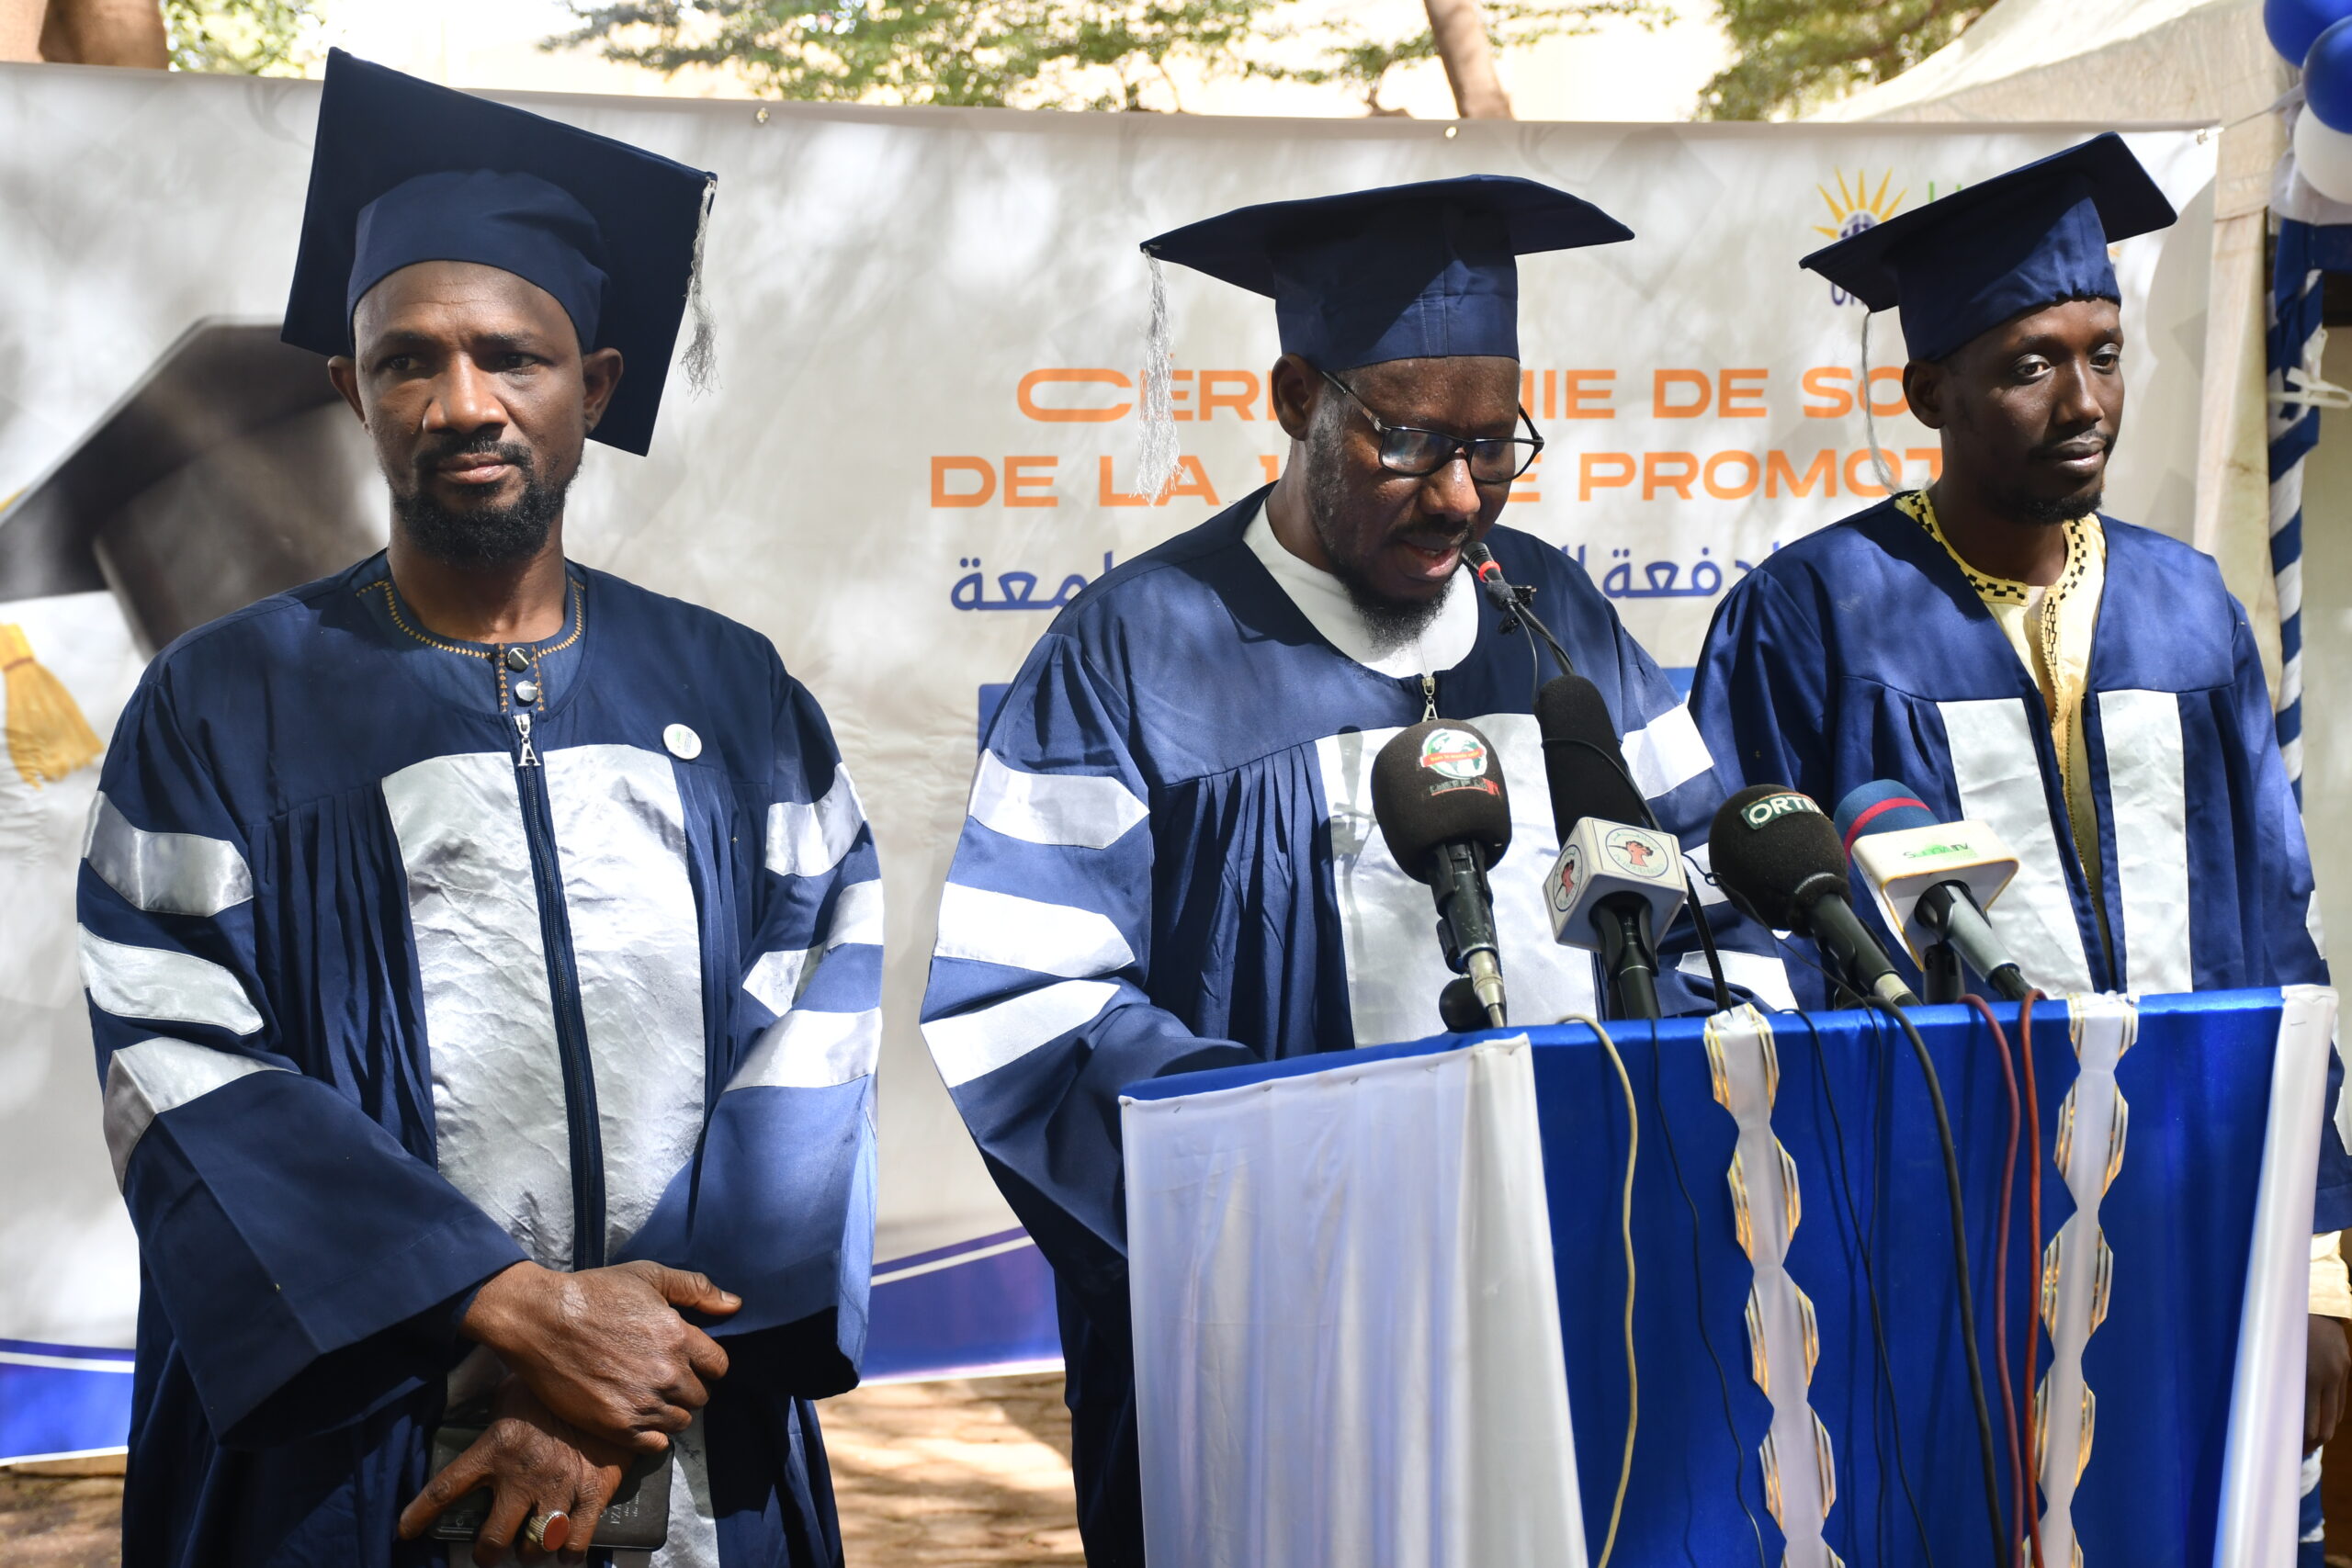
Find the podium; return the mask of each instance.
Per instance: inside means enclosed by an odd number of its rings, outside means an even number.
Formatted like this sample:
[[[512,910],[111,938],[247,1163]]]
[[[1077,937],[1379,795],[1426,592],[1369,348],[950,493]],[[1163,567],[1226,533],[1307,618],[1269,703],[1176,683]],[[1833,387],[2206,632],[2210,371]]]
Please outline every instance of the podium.
[[[1625,1078],[1584,1025],[1454,1036],[1131,1085],[1122,1104],[1147,1536],[1153,1568],[1459,1568],[1599,1562],[1614,1518],[1614,1564],[1927,1564],[1984,1562],[1995,1546],[1958,1315],[1946,1174],[1925,1080],[1905,1033],[1882,1013],[1763,1014],[1744,1008],[1711,1020],[1610,1025]],[[2284,1564],[2293,1560],[2312,1191],[2336,998],[2319,987],[2143,998],[2084,998],[2038,1006],[2030,1032],[2040,1122],[2020,1136],[2003,1292],[1995,1291],[2009,1091],[1991,1032],[1973,1008],[1913,1012],[1940,1080],[1954,1135],[1980,1352],[2005,1516],[2016,1507],[1999,1378],[2005,1329],[2012,1401],[2033,1397],[2041,1441],[2019,1457],[2049,1564]],[[2026,1181],[2040,1182],[2043,1248],[2030,1237]],[[2030,1376],[2020,1372],[2030,1314],[2041,1319]],[[1639,1133],[1627,1218],[1629,1132]],[[1996,1010],[2015,1045],[2018,1010]],[[1634,1287],[1627,1356],[1628,1247]]]

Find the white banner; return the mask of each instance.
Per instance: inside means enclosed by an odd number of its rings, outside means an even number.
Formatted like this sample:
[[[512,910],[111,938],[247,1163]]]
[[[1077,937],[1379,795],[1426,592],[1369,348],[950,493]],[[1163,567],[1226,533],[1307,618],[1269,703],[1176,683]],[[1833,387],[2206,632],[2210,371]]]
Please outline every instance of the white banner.
[[[1900,411],[1900,333],[1882,317],[1867,384],[1857,363],[1861,312],[1794,264],[1830,236],[2080,140],[2081,130],[1259,120],[516,96],[525,106],[718,172],[707,277],[720,324],[721,390],[699,400],[674,388],[648,458],[593,448],[567,520],[577,558],[758,626],[825,705],[876,823],[889,894],[888,1022],[880,1090],[884,1260],[1012,1228],[915,1032],[938,891],[958,831],[983,705],[1076,587],[1246,495],[1277,470],[1285,445],[1266,412],[1264,374],[1279,352],[1269,302],[1171,267],[1182,472],[1161,505],[1135,498],[1136,389],[1148,288],[1138,240],[1235,205],[1470,172],[1524,174],[1589,197],[1636,231],[1630,244],[1524,260],[1521,273],[1527,408],[1551,445],[1505,518],[1575,554],[1663,663],[1687,667],[1724,589],[1768,552],[1880,495],[1864,412],[1900,484],[1934,474],[1934,437]],[[0,612],[103,737],[137,672],[133,635],[165,635],[243,581],[256,592],[355,559],[383,529],[384,502],[356,425],[268,340],[286,297],[308,166],[316,84],[0,66]],[[0,775],[0,1337],[104,1347],[130,1343],[137,1268],[98,1132],[97,1088],[72,965],[70,887],[94,767],[50,782],[22,755]],[[2131,405],[2109,510],[2185,537],[2190,525],[2215,150],[2207,132],[2165,130],[2132,136],[2185,221],[2120,246]],[[94,529],[106,576],[71,567]]]

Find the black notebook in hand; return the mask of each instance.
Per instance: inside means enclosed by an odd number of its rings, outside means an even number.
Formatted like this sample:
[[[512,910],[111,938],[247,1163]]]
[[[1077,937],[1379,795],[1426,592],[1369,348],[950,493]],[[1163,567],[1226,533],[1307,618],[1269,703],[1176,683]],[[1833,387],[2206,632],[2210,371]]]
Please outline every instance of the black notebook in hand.
[[[672,1473],[671,1455],[667,1451],[639,1457],[630,1467],[597,1522],[591,1550],[652,1551],[666,1544]],[[437,1475],[481,1437],[489,1425],[488,1412],[480,1408],[457,1412],[432,1434],[430,1473]],[[458,1500],[441,1514],[428,1533],[433,1540],[473,1541],[488,1517],[493,1501],[491,1490],[484,1486]]]

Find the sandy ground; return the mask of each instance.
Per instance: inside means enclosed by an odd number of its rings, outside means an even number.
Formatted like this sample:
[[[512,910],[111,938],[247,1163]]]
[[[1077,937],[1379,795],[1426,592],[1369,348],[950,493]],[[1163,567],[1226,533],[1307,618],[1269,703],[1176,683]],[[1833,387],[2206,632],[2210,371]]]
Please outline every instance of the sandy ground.
[[[1082,1563],[1073,1513],[1067,1418],[1059,1374],[865,1388],[821,1405],[849,1564],[890,1568],[1073,1568]],[[115,1480],[0,1474],[0,1568],[110,1568],[120,1562],[116,1539],[120,1483]]]

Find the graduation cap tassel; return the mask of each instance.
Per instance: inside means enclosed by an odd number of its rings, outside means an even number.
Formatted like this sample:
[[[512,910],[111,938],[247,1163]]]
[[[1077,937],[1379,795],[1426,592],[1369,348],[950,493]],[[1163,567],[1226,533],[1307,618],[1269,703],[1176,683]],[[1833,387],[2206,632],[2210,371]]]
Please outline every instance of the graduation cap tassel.
[[[1871,367],[1869,351],[1870,322],[1872,312],[1866,308],[1861,325],[1860,352],[1860,399],[1865,418],[1866,438],[1879,482],[1884,493],[1891,495],[1898,491],[1898,484],[1879,446],[1875,430],[1873,399],[1871,388]]]
[[[706,183],[693,247],[687,305],[693,322],[693,333],[681,363],[692,389],[698,394],[709,392],[718,387],[716,357],[716,326],[704,285],[705,245],[718,183],[715,177]]]
[[[1164,496],[1174,480],[1178,457],[1172,413],[1172,359],[1171,336],[1163,265],[1156,253],[1147,252],[1150,283],[1150,310],[1147,334],[1142,405],[1143,434],[1138,492],[1155,502]]]
[[[26,783],[39,788],[46,782],[59,782],[97,758],[104,748],[64,684],[34,659],[28,639],[19,625],[0,625],[0,677],[5,679],[5,740],[11,762]]]

